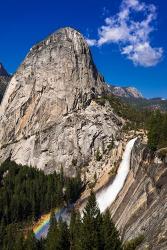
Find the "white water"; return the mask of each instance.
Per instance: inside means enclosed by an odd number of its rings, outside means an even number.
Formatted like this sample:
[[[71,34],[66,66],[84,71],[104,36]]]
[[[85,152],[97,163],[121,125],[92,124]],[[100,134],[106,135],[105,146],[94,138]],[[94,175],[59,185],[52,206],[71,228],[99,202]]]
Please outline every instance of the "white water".
[[[118,194],[121,190],[123,187],[128,174],[130,169],[130,162],[131,154],[134,144],[137,139],[138,138],[136,138],[129,141],[126,146],[122,161],[118,169],[117,175],[116,176],[114,180],[109,186],[102,190],[97,193],[96,196],[97,202],[101,212],[104,212],[115,200]]]
[[[103,212],[112,204],[123,187],[128,174],[130,169],[130,164],[131,152],[133,148],[134,144],[137,139],[138,138],[136,138],[129,141],[126,146],[125,152],[124,152],[122,161],[120,165],[116,176],[114,180],[109,186],[102,190],[97,193],[96,196],[97,202],[99,206],[101,212]],[[55,214],[57,220],[61,218],[66,221],[69,222],[70,214],[70,210],[73,206],[68,207],[70,208],[64,208],[59,211]],[[46,237],[48,230],[49,226],[49,222],[45,224],[44,224],[40,232],[36,233],[35,235],[37,239],[42,239],[40,238]],[[79,212],[81,212],[81,217],[83,217],[83,210]]]

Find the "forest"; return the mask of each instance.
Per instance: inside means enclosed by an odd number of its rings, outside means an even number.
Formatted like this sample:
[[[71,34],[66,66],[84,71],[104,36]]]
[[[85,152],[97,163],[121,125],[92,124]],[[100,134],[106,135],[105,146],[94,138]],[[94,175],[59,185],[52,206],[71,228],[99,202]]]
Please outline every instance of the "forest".
[[[50,226],[47,238],[39,241],[35,239],[35,237],[31,231],[26,234],[20,231],[16,232],[15,224],[11,224],[6,228],[6,233],[1,241],[1,250],[11,250],[9,249],[16,250],[96,250],[119,250],[123,249],[123,248],[118,232],[115,227],[111,219],[109,211],[102,215],[97,205],[95,195],[92,193],[89,198],[88,202],[83,213],[83,217],[81,218],[80,214],[74,211],[72,213],[71,218],[70,225],[60,219],[60,221],[56,221],[54,213],[52,213],[50,222]],[[2,222],[1,224],[1,237],[2,235]]]
[[[134,250],[141,241],[140,240],[131,241],[124,245],[123,246],[118,232],[111,218],[109,211],[103,214],[101,214],[96,201],[95,195],[92,191],[82,215],[78,212],[74,210],[72,211],[70,224],[68,224],[62,220],[56,221],[53,211],[55,207],[59,207],[66,206],[70,203],[75,202],[79,195],[82,189],[82,184],[79,173],[76,178],[70,178],[64,177],[63,170],[59,173],[56,173],[45,175],[44,172],[31,167],[24,166],[20,166],[15,163],[8,160],[3,163],[0,168],[0,249],[3,250],[123,250]],[[52,210],[49,231],[46,239],[37,240],[32,230],[32,224],[39,218],[42,213],[45,213]]]
[[[14,231],[14,238],[17,232],[22,231],[25,227],[29,227],[33,220],[35,221],[44,213],[50,212],[51,209],[56,208],[60,208],[66,206],[70,203],[73,203],[78,197],[82,188],[82,184],[79,171],[77,174],[76,178],[69,178],[65,177],[63,173],[63,169],[58,173],[54,172],[53,174],[45,175],[44,172],[31,167],[23,166],[18,165],[14,162],[7,160],[1,165],[0,170],[0,249],[2,249],[4,242],[8,242],[9,235]],[[14,249],[9,247],[3,249]]]

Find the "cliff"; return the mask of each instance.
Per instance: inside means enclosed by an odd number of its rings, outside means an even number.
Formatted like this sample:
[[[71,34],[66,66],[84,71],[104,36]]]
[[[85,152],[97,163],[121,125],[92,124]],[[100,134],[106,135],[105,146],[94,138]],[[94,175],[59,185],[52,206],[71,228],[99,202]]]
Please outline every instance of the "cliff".
[[[9,82],[11,78],[11,77],[8,73],[4,67],[2,63],[0,63],[0,104],[1,102],[3,97]]]
[[[76,167],[89,165],[97,150],[101,150],[111,143],[112,139],[120,129],[124,121],[115,115],[110,107],[101,107],[92,101],[94,98],[105,93],[108,89],[103,78],[98,72],[93,62],[91,54],[88,46],[81,34],[75,30],[70,28],[64,28],[54,33],[43,41],[33,47],[13,77],[5,94],[1,105],[0,140],[0,162],[4,161],[8,157],[20,164],[36,166],[41,169],[44,169],[46,173],[59,169],[63,166],[67,174],[74,174]]]
[[[119,229],[123,240],[126,241],[137,237],[143,235],[144,239],[142,243],[138,249],[146,249],[159,250],[157,249],[165,250],[167,245],[167,192],[166,194],[167,186],[166,180],[167,178],[167,164],[156,157],[155,158],[151,156],[147,148],[138,140],[132,152],[131,161],[131,169],[128,176],[124,186],[119,195],[115,201],[110,208],[111,213],[114,221]]]

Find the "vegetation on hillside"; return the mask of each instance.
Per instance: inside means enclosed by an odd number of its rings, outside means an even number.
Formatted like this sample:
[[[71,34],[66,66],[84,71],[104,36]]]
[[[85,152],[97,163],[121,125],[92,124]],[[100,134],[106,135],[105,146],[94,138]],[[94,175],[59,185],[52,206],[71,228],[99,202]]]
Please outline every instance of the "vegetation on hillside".
[[[166,148],[167,146],[167,113],[159,110],[150,110],[136,106],[137,107],[128,104],[118,97],[115,96],[111,94],[106,96],[96,99],[96,102],[101,105],[105,105],[106,101],[108,101],[115,113],[126,120],[126,125],[122,128],[126,131],[128,130],[135,129],[133,130],[143,129],[148,131],[148,145],[151,150],[154,151],[161,148]]]
[[[123,128],[127,130],[130,129],[136,129],[145,128],[146,126],[146,122],[147,118],[151,115],[151,111],[147,110],[139,110],[130,105],[129,105],[122,100],[118,97],[117,97],[112,94],[110,94],[96,99],[95,101],[99,104],[104,106],[106,102],[107,101],[113,109],[115,113],[119,116],[123,118],[127,121],[126,125],[127,126]]]
[[[148,121],[148,144],[150,148],[154,151],[158,149],[167,147],[167,113],[163,113],[159,111],[155,111],[154,113],[153,111]]]
[[[13,249],[15,248],[10,247],[11,241],[17,236],[21,240],[23,236],[16,233],[22,231],[25,226],[28,227],[29,225],[27,223],[38,218],[42,214],[50,211],[52,208],[65,206],[66,204],[74,202],[78,197],[81,191],[82,185],[79,173],[76,178],[70,178],[64,177],[63,170],[59,173],[54,172],[53,174],[45,175],[44,172],[31,167],[20,166],[13,162],[7,161],[0,166],[0,249]],[[33,238],[31,234],[30,236],[31,240]],[[3,248],[2,246],[6,246]]]
[[[30,231],[26,234],[21,230],[17,228],[16,224],[12,223],[5,226],[3,219],[1,219],[0,230],[0,249],[5,250],[96,250],[122,250],[122,245],[119,236],[118,232],[115,227],[111,219],[109,211],[102,215],[97,205],[95,195],[92,193],[89,198],[88,202],[83,213],[83,218],[81,218],[80,214],[74,211],[73,211],[70,224],[68,227],[67,223],[61,220],[57,222],[53,212],[51,216],[50,226],[47,238],[40,241],[36,240],[32,232]],[[11,210],[11,215],[13,212]]]
[[[136,250],[138,246],[142,245],[141,244],[144,240],[144,236],[143,235],[139,235],[139,236],[131,240],[124,243],[124,248],[122,249],[127,250]]]
[[[7,161],[1,165],[0,170],[0,220],[3,220],[5,224],[9,224],[13,222],[23,221],[29,218],[37,218],[43,213],[45,213],[56,207],[61,207],[67,204],[75,201],[78,197],[79,193],[81,189],[81,182],[80,175],[77,176],[77,178],[65,178],[62,169],[60,173],[53,172],[53,174],[45,175],[44,172],[31,167],[20,166],[13,162]]]
[[[149,99],[141,98],[131,98],[121,97],[122,100],[132,106],[139,109],[157,110],[160,110],[164,112],[167,111],[167,100],[164,100],[160,98]]]

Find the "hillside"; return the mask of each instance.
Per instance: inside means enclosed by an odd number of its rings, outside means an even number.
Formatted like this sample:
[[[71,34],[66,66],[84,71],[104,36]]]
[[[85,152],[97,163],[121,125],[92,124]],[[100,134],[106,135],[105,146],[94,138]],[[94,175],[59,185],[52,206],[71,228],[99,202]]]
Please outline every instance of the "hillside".
[[[132,98],[122,98],[124,101],[135,107],[140,109],[157,110],[165,111],[166,113],[167,109],[167,100],[160,98],[155,98],[151,99],[141,98],[143,99],[139,98],[140,99]]]

